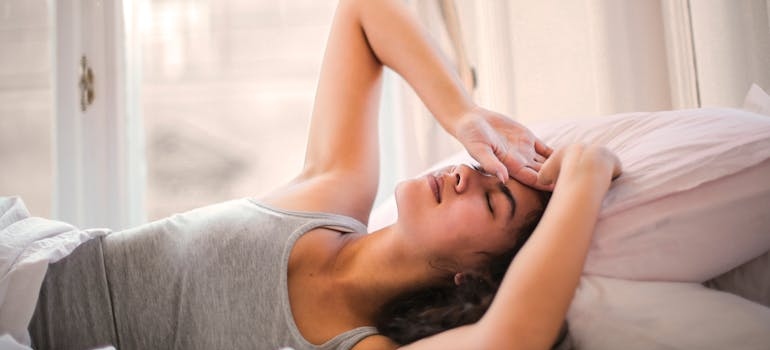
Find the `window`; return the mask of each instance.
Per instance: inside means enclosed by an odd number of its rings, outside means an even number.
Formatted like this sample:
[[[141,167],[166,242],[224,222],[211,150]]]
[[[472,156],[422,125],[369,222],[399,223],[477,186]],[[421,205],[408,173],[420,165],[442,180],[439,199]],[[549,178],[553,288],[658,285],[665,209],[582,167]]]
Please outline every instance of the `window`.
[[[336,1],[208,0],[151,0],[138,10],[139,29],[142,40],[142,104],[147,152],[147,210],[149,219],[157,219],[179,211],[234,198],[260,195],[286,181],[301,169],[313,100],[324,49]]]
[[[0,165],[0,196],[21,195],[32,215],[47,217],[51,212],[53,175],[52,164],[52,101],[50,51],[50,25],[46,0],[5,0],[0,7]]]

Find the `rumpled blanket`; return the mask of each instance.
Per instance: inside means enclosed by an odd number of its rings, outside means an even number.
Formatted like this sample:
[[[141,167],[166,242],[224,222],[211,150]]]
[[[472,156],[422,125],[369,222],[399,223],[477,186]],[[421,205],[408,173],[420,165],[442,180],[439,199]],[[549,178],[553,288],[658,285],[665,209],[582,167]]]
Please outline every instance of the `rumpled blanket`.
[[[81,244],[93,238],[109,234],[112,231],[105,229],[94,229],[82,230],[63,222],[36,217],[31,217],[21,198],[17,197],[0,197],[0,349],[30,349],[30,340],[27,328],[35,309],[40,288],[49,264],[54,263],[67,256]]]

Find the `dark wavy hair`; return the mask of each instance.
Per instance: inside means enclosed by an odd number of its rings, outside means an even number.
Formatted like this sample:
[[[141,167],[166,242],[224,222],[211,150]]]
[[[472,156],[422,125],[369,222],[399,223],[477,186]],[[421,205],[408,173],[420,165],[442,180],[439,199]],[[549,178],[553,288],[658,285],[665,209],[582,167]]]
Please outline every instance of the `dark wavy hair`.
[[[513,258],[529,238],[539,222],[550,196],[550,192],[541,192],[542,209],[528,214],[524,225],[520,228],[515,245],[509,250],[499,255],[491,257],[484,274],[465,276],[461,285],[455,285],[451,279],[445,284],[404,293],[386,303],[376,319],[376,327],[380,333],[401,345],[406,345],[426,337],[461,326],[477,322],[488,309]]]

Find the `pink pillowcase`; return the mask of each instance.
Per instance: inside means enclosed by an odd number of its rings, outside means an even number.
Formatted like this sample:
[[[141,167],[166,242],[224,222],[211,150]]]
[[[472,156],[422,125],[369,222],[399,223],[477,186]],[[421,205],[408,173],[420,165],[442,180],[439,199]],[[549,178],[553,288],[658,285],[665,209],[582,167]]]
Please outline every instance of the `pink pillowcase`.
[[[693,282],[700,283],[717,276],[770,250],[770,159],[760,164],[680,192],[673,193],[602,217],[599,221],[584,269],[584,274],[638,280]]]
[[[557,147],[576,142],[603,144],[615,151],[624,163],[624,174],[614,182],[604,202],[593,243],[586,265],[585,273],[626,279],[700,282],[713,277],[757,256],[770,249],[770,162],[763,162],[770,158],[770,117],[742,110],[713,108],[646,113],[631,113],[593,119],[561,122],[533,127],[533,131],[551,146]],[[370,231],[396,221],[395,203],[391,198],[371,214]],[[459,153],[438,164],[467,162],[472,160],[466,153]]]
[[[623,162],[624,174],[613,183],[612,189],[605,199],[601,217],[607,216],[663,196],[693,188],[703,183],[723,177],[757,164],[770,157],[770,117],[741,110],[733,109],[710,108],[646,113],[630,113],[586,120],[572,121],[532,127],[533,131],[554,148],[577,142],[591,143],[604,145],[616,152]]]
[[[624,114],[581,122],[570,122],[534,129],[549,144],[556,147],[579,141],[606,145],[617,153],[623,163],[625,173],[614,182],[603,204],[593,243],[586,262],[584,273],[624,279],[670,281],[701,282],[725,272],[761,254],[770,249],[770,162],[765,160],[770,158],[770,117],[741,110],[716,108],[644,113]]]

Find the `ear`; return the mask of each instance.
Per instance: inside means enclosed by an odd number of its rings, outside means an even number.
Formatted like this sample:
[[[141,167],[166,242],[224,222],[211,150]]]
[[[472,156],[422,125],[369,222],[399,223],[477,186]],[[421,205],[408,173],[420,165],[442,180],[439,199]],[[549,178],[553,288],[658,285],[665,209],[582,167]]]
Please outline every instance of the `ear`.
[[[464,281],[465,277],[463,273],[462,273],[459,272],[454,275],[454,282],[456,286],[460,286]]]

